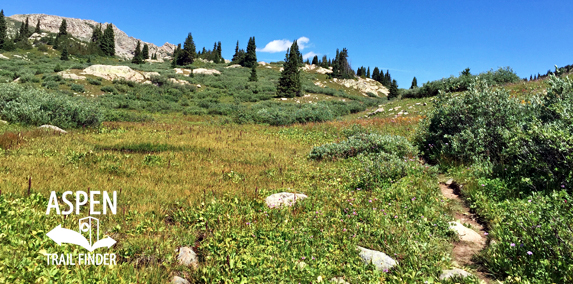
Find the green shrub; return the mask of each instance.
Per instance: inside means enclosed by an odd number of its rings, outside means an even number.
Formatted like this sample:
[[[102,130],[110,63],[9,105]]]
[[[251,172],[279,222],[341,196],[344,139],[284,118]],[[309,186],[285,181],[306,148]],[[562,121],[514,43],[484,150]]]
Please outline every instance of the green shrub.
[[[59,89],[59,83],[54,81],[46,81],[42,83],[42,86],[48,89],[55,90]]]
[[[87,78],[88,83],[92,85],[100,85],[102,84],[101,80],[91,78]]]
[[[84,93],[85,91],[85,89],[83,85],[78,84],[74,84],[72,83],[70,87],[72,91],[80,93]]]
[[[356,156],[361,153],[377,153],[382,152],[393,155],[400,158],[411,157],[416,156],[417,152],[416,148],[404,137],[400,136],[383,135],[375,134],[359,134],[361,135],[352,136],[346,140],[338,143],[325,144],[325,145],[314,147],[309,155],[309,158],[319,160],[324,159],[347,158]]]
[[[60,72],[66,69],[62,68],[60,64],[58,63],[54,68],[54,72]]]
[[[109,93],[116,94],[118,93],[118,92],[115,87],[111,86],[104,86],[99,89],[103,92]]]
[[[35,76],[30,74],[27,74],[20,77],[20,83],[28,83],[26,82],[39,83],[40,81],[40,79],[36,77]]]
[[[101,112],[97,106],[83,98],[67,96],[19,86],[10,84],[11,85],[0,85],[0,113],[4,119],[13,123],[19,123],[27,125],[34,125],[51,124],[65,128],[71,128],[87,126],[97,126],[101,123],[102,117]]]

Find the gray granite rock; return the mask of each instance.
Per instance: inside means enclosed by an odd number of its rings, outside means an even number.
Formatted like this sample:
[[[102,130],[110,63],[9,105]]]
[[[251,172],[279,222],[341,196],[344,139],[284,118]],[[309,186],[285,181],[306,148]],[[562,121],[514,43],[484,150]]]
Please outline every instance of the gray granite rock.
[[[198,265],[198,258],[195,252],[189,247],[181,247],[179,250],[179,254],[177,258],[178,262],[180,265],[191,266],[196,269]]]
[[[393,267],[399,263],[384,253],[377,251],[368,249],[358,246],[360,252],[359,254],[363,261],[368,264],[372,263],[376,268],[378,270],[387,270]]]
[[[442,273],[439,278],[441,280],[445,280],[454,277],[458,277],[463,278],[473,275],[461,269],[455,268],[454,269],[448,270],[443,270]]]
[[[190,282],[185,279],[178,276],[174,276],[171,282],[169,283],[174,284],[190,284]]]
[[[274,208],[286,206],[292,206],[296,202],[307,198],[307,196],[303,194],[297,194],[286,192],[280,192],[282,193],[277,193],[269,196],[265,199],[267,207]]]

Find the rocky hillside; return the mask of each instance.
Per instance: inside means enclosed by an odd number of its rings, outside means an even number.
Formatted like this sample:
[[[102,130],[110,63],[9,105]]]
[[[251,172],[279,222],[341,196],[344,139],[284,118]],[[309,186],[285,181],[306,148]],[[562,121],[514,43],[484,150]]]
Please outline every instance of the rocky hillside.
[[[28,16],[30,27],[35,27],[38,19],[40,20],[40,26],[41,30],[54,33],[58,33],[61,22],[65,18],[67,22],[67,31],[75,37],[86,41],[90,40],[94,28],[101,24],[92,20],[87,20],[72,18],[41,14],[16,14],[7,18],[23,23]],[[131,58],[133,55],[133,50],[135,49],[138,39],[130,36],[113,25],[116,49],[116,55],[123,58]],[[159,47],[151,43],[147,43],[151,54],[156,52],[159,58],[165,58],[170,56],[176,47],[175,45],[166,42],[163,46]],[[109,23],[102,23],[102,30]],[[16,31],[16,27],[13,27],[12,31]],[[142,41],[142,45],[146,42]]]

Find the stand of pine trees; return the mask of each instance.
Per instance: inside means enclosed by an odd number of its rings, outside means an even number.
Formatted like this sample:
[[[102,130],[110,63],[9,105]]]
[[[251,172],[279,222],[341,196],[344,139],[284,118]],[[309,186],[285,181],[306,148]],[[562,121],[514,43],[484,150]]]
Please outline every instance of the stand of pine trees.
[[[180,66],[191,65],[197,57],[196,48],[192,35],[189,32],[182,49],[181,48],[181,44],[178,44],[178,46],[174,53],[173,57],[172,66]]]
[[[291,46],[287,51],[285,58],[285,62],[283,66],[283,70],[281,74],[277,88],[277,97],[299,97],[303,95],[302,88],[300,72],[299,67],[302,63],[298,46],[296,39]]]
[[[256,48],[255,37],[250,37],[247,47],[247,51],[243,50],[244,49],[239,49],[239,44],[238,40],[235,50],[235,54],[233,55],[232,62],[234,64],[238,64],[242,66],[251,68],[253,65],[257,66]]]
[[[134,51],[134,56],[132,60],[132,63],[136,64],[140,64],[143,63],[143,55],[141,49],[140,41],[138,41],[136,47]]]
[[[224,58],[223,60],[222,53],[221,42],[219,41],[220,42],[215,42],[212,50],[208,50],[204,47],[203,47],[202,51],[197,54],[197,57],[200,58],[213,61],[213,63],[224,63]]]
[[[346,48],[343,48],[342,52],[337,49],[336,56],[332,63],[333,71],[330,75],[333,78],[345,79],[349,79],[353,78],[355,74],[347,60],[348,52]]]

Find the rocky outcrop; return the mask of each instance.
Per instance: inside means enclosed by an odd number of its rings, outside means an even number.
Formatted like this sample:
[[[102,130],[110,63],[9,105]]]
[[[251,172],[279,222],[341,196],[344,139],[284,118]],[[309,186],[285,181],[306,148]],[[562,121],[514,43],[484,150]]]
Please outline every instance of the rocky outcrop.
[[[171,282],[169,283],[174,284],[190,284],[190,282],[183,278],[178,276],[174,276]]]
[[[198,69],[193,69],[193,74],[200,74],[211,75],[215,75],[215,74],[219,75],[222,73],[219,71],[214,69],[196,68]],[[188,75],[192,72],[191,71],[190,69],[178,68],[174,68],[176,74]]]
[[[479,243],[483,242],[483,241],[481,237],[478,233],[471,229],[466,227],[462,224],[458,222],[449,222],[449,229],[453,230],[458,234],[461,241]]]
[[[365,97],[368,93],[372,93],[376,95],[382,95],[386,96],[389,94],[389,90],[384,86],[380,83],[372,79],[368,78],[363,78],[359,77],[354,79],[341,79],[333,78],[333,82],[340,84],[348,88],[352,88],[357,90],[361,92]]]
[[[300,68],[301,70],[306,71],[314,71],[318,73],[323,74],[332,73],[332,70],[328,69],[312,64],[311,65],[305,64],[304,66]]]
[[[145,77],[140,73],[135,71],[127,66],[122,66],[100,65],[93,65],[83,70],[82,74],[92,75],[98,77],[108,80],[119,79],[123,79],[131,81],[141,82],[145,80]]]
[[[0,59],[10,59],[2,54],[0,54]]]
[[[22,22],[24,22],[28,16],[30,25],[34,27],[38,20],[40,20],[40,30],[53,33],[57,33],[63,19],[66,19],[68,33],[77,38],[83,41],[89,41],[91,37],[94,28],[101,24],[95,21],[41,14],[28,14],[24,15],[19,14],[8,17],[8,18]],[[129,36],[112,24],[114,30],[116,51],[116,55],[122,58],[129,59],[133,57],[133,51],[135,50],[138,40],[136,38]],[[147,43],[149,47],[149,54],[157,53],[158,58],[167,59],[172,54],[176,47],[174,44],[166,43],[162,46],[157,46],[151,43]],[[102,23],[102,29],[104,29],[108,23]],[[142,47],[146,42],[141,41]]]

